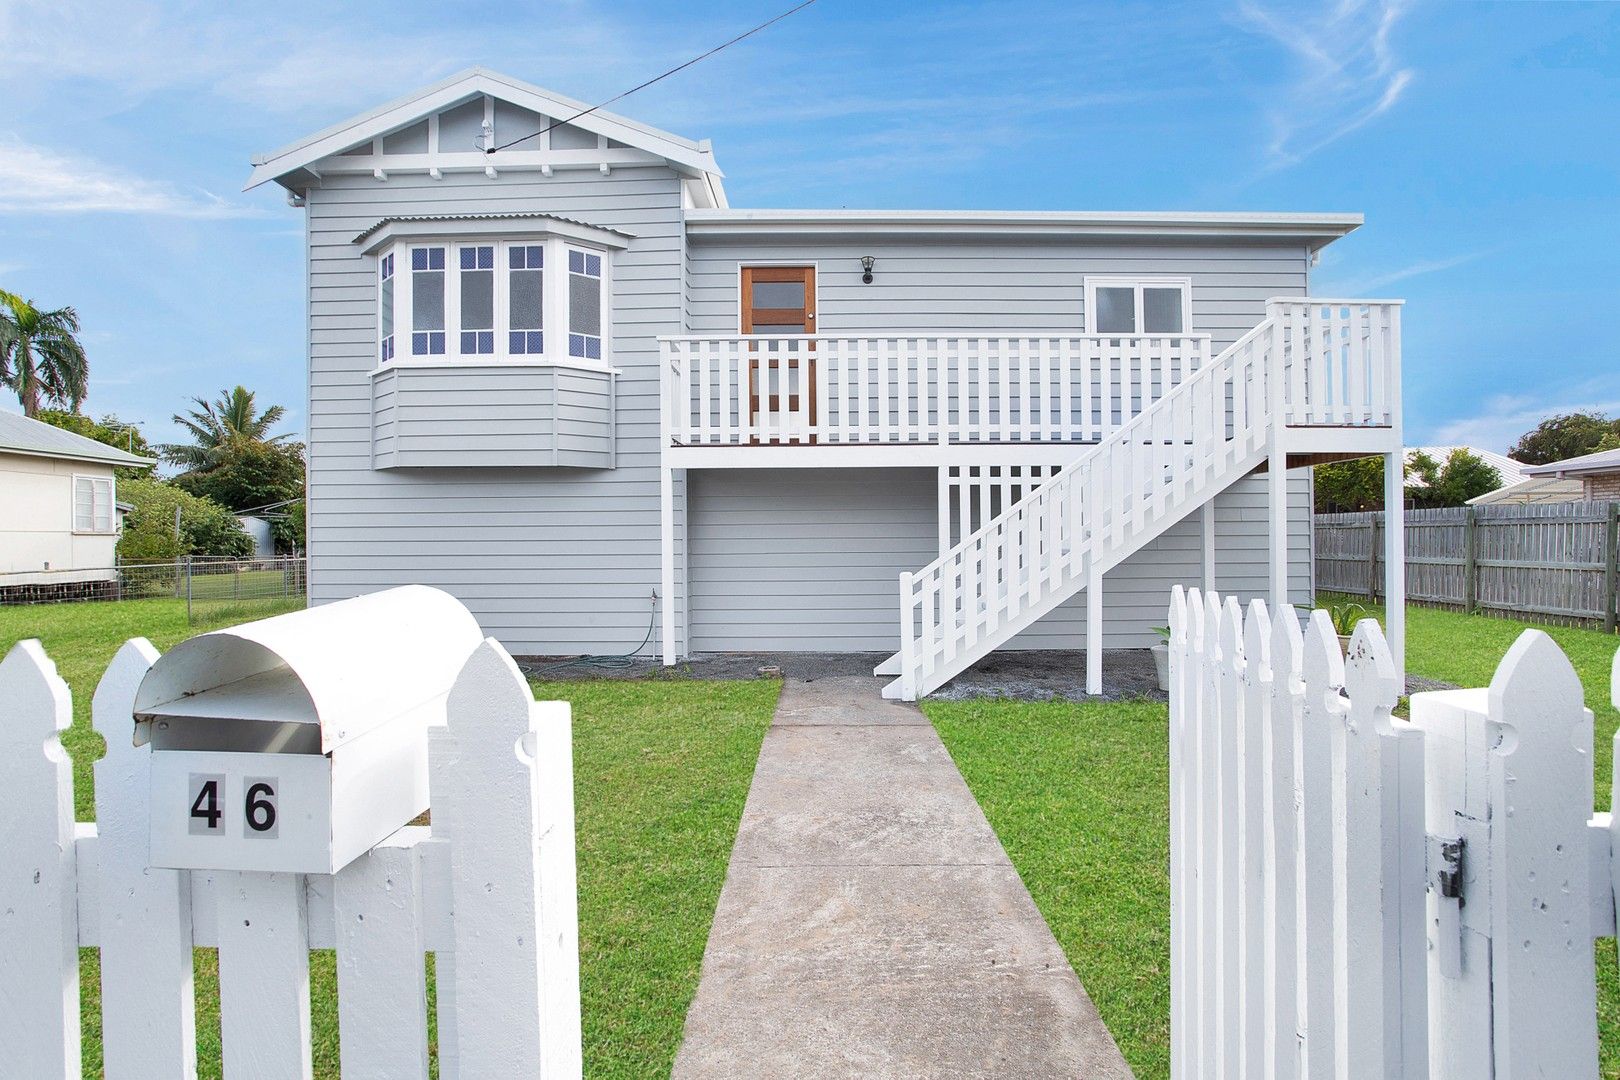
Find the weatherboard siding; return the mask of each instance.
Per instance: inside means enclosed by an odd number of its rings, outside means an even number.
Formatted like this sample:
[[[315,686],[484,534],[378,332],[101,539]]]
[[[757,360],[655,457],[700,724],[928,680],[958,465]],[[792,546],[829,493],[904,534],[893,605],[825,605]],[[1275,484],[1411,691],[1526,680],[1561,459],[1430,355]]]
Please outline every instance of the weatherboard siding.
[[[660,390],[656,337],[681,328],[683,238],[680,179],[666,167],[558,172],[549,180],[533,173],[427,176],[333,177],[309,193],[310,427],[309,534],[312,600],[318,604],[411,581],[440,586],[466,602],[487,630],[518,654],[625,651],[643,640],[659,575],[658,483]],[[474,420],[450,403],[413,416],[397,372],[372,379],[377,343],[376,260],[361,255],[352,238],[385,217],[421,214],[484,214],[505,212],[553,213],[633,235],[627,250],[613,253],[610,362],[621,371],[615,392],[616,468],[483,467],[489,455],[503,452],[514,420],[497,408]],[[559,369],[559,446],[572,455],[597,454],[606,413],[567,369]],[[411,439],[449,453],[483,439],[484,449],[466,452],[468,467],[403,468]],[[380,420],[380,437],[373,434],[373,408]]]
[[[894,651],[899,640],[898,575],[929,563],[938,555],[937,474],[931,469],[706,470],[695,473],[691,488],[691,631],[693,651]],[[1172,585],[1201,582],[1201,529],[1196,511],[1104,577],[1104,630],[1109,648],[1146,647],[1158,640],[1152,628],[1164,624]],[[1216,499],[1217,587],[1244,600],[1267,594],[1269,561],[1263,475],[1242,480]],[[1086,598],[1082,592],[1013,640],[1009,649],[1072,649],[1085,647]],[[1291,599],[1306,604],[1312,595],[1309,529],[1293,528],[1289,544]],[[1297,471],[1288,480],[1293,519],[1309,520],[1309,474]]]

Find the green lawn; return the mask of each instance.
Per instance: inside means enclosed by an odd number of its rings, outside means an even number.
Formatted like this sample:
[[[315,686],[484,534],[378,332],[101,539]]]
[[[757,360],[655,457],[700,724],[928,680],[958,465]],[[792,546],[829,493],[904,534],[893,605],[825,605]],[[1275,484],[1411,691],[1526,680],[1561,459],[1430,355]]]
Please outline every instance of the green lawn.
[[[667,1076],[678,1042],[754,765],[781,684],[762,680],[746,682],[651,681],[535,683],[537,696],[570,700],[574,706],[575,773],[586,1074],[614,1078]],[[23,637],[39,637],[74,692],[74,726],[63,740],[74,760],[76,808],[81,821],[95,817],[89,763],[101,753],[101,739],[88,730],[89,703],[96,679],[123,639],[143,634],[161,649],[210,626],[187,627],[184,601],[158,600],[0,608],[0,654]],[[334,954],[328,951],[312,954],[311,973],[316,1076],[339,1075]],[[214,952],[198,949],[196,959],[199,1074],[220,1076],[217,971]],[[97,959],[93,949],[82,952],[86,1076],[101,1075]]]
[[[1168,1076],[1168,928],[1166,706],[1158,703],[1026,703],[974,700],[924,703],[925,708],[1135,1072],[1143,1080]],[[1497,662],[1526,624],[1412,606],[1408,611],[1408,666],[1412,673],[1466,686],[1487,686]],[[1589,630],[1543,626],[1563,647],[1581,675],[1596,722],[1595,785],[1599,808],[1607,808],[1613,737],[1620,718],[1609,704],[1609,667],[1620,638]],[[1620,983],[1613,939],[1598,943],[1599,1013],[1603,1076],[1620,1075]]]

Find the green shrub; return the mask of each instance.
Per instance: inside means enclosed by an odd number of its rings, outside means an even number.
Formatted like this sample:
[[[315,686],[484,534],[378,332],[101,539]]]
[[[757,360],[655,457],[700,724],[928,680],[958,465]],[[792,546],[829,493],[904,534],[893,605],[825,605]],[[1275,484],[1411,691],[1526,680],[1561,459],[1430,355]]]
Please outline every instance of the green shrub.
[[[164,482],[150,479],[127,479],[118,485],[118,499],[135,507],[126,517],[117,550],[120,561],[125,563],[171,561],[185,555],[246,556],[253,552],[252,540],[228,509],[209,499],[192,495]],[[179,536],[175,531],[176,508],[180,515]]]

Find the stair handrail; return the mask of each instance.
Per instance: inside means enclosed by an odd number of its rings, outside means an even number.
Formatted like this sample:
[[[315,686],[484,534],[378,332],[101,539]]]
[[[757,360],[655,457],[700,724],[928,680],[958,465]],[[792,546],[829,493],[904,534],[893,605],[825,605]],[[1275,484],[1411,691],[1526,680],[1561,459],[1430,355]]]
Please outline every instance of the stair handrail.
[[[1161,409],[1173,408],[1182,398],[1195,393],[1203,381],[1213,380],[1217,373],[1231,366],[1232,358],[1238,351],[1272,330],[1274,321],[1268,317],[1224,349],[1214,358],[1092,447],[1081,457],[1065,467],[968,535],[932,562],[910,573],[914,580],[924,578],[942,568],[980,538],[1023,511],[1026,503],[1033,501],[1038,493],[1046,492],[1048,496],[1071,484],[1074,475],[1089,468],[1092,459],[1110,444],[1126,441],[1134,429],[1153,422]],[[1266,418],[1272,421],[1269,394],[1262,399],[1266,402]]]

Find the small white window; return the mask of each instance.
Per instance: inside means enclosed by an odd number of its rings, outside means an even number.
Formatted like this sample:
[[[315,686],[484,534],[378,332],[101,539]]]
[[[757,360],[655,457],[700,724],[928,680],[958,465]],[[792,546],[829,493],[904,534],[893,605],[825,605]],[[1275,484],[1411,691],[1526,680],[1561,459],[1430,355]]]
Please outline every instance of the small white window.
[[[1185,278],[1086,278],[1085,297],[1088,332],[1096,334],[1153,334],[1176,335],[1191,332],[1190,280]]]
[[[512,355],[544,355],[544,244],[513,244],[508,247],[508,348]]]
[[[78,533],[109,534],[115,532],[114,495],[114,480],[109,477],[75,476],[73,496],[73,531]]]
[[[494,262],[495,249],[493,245],[462,246],[459,250],[459,263],[460,354],[465,355],[492,355],[495,350],[495,308],[496,290]]]

